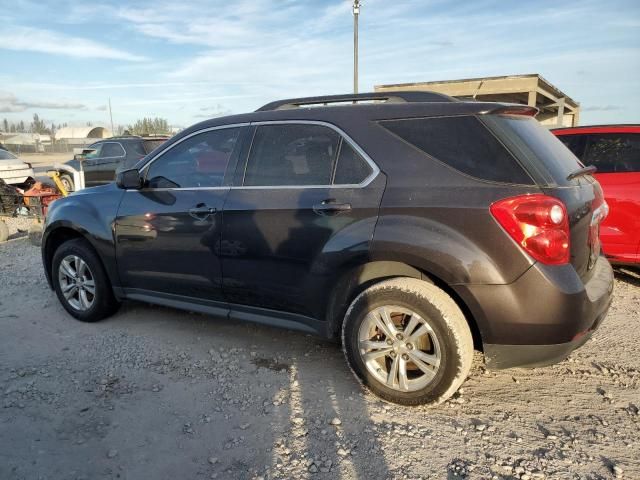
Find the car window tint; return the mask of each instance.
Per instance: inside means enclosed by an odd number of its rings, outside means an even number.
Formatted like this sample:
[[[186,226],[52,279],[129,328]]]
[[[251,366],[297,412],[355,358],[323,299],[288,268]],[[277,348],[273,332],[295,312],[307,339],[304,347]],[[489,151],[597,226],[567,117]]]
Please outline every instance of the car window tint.
[[[523,184],[531,184],[532,180],[507,150],[479,120],[471,116],[461,116],[459,117],[450,117],[406,119],[381,122],[381,125],[418,149],[461,172],[481,179],[499,182]]]
[[[357,153],[349,143],[343,140],[341,145],[333,183],[338,185],[359,184],[365,180],[372,172],[371,166]]]
[[[247,165],[243,185],[248,186],[311,185],[329,185],[340,138],[339,134],[330,128],[319,125],[295,124],[283,124],[281,125],[265,125],[257,127]]]
[[[236,144],[240,128],[230,128],[205,132],[186,139],[164,153],[151,164],[146,175],[148,188],[181,188],[204,187],[216,187],[222,185],[226,169]]]
[[[120,157],[125,155],[125,152],[122,146],[119,143],[110,142],[103,144],[100,157]]]
[[[609,173],[640,172],[640,134],[628,133],[605,133],[601,134],[592,134],[586,135],[586,149],[583,158],[584,165],[594,165],[597,169],[597,173]]]

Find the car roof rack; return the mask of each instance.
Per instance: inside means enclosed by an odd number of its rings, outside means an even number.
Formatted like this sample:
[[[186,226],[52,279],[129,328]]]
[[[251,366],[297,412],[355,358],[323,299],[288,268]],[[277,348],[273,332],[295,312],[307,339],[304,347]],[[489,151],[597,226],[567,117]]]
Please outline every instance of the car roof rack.
[[[391,92],[376,92],[357,94],[348,94],[310,97],[296,98],[274,101],[263,106],[256,110],[257,112],[264,111],[282,110],[302,107],[321,106],[326,106],[332,104],[354,104],[365,102],[404,103],[429,102],[452,102],[457,100],[449,96],[435,92],[423,91],[393,91]]]

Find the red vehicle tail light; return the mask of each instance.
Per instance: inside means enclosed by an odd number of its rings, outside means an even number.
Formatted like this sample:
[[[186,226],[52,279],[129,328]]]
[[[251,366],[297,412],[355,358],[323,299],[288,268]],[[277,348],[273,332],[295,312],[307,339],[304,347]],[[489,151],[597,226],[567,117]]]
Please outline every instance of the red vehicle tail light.
[[[568,218],[565,205],[556,198],[540,194],[534,194],[507,198],[493,203],[490,207],[491,214],[513,239],[517,243],[534,259],[549,265],[559,265],[568,263],[570,258],[570,236]]]

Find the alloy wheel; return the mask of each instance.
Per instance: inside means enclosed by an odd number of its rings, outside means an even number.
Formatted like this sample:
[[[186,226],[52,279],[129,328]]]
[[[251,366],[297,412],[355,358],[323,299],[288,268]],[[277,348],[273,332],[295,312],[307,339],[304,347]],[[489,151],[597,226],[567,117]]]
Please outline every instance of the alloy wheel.
[[[94,277],[86,262],[81,258],[75,255],[68,255],[61,260],[58,270],[58,278],[62,294],[70,306],[76,310],[81,311],[86,311],[90,309],[95,300],[95,284]]]
[[[439,341],[429,321],[410,309],[391,305],[386,305],[374,309],[365,316],[358,333],[358,347],[361,358],[369,373],[388,388],[403,392],[418,391],[426,386],[435,378],[441,363],[441,350]]]

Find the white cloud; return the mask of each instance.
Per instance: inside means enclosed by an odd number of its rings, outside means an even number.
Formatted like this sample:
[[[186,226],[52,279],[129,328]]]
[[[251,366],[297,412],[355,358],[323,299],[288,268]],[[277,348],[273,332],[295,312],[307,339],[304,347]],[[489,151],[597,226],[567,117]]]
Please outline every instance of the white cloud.
[[[76,110],[84,110],[87,108],[84,104],[73,102],[61,102],[43,101],[39,100],[33,101],[20,100],[13,94],[5,92],[0,92],[0,112],[5,113],[18,113],[33,109],[37,109]]]
[[[5,49],[19,51],[29,51],[81,58],[97,58],[130,61],[143,61],[145,57],[132,54],[91,40],[69,36],[49,30],[14,25],[9,28],[1,28],[0,33],[0,49]]]

